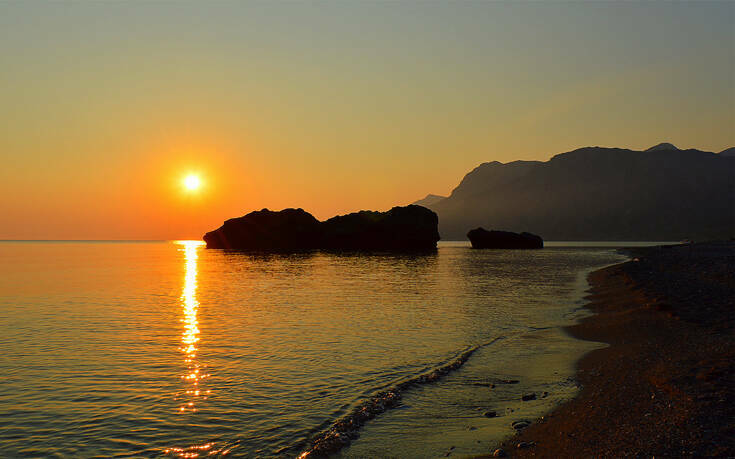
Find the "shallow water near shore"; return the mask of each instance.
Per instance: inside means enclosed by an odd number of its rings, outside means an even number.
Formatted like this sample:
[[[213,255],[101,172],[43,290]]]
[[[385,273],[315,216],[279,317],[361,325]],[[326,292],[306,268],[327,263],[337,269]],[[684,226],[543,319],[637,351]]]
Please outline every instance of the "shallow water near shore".
[[[611,247],[551,247],[538,251],[476,251],[461,243],[442,243],[436,253],[420,255],[311,253],[290,255],[259,255],[204,249],[199,242],[186,241],[135,243],[55,242],[1,242],[0,256],[0,343],[6,351],[0,356],[0,454],[4,456],[201,456],[293,457],[309,449],[310,441],[369,397],[440,367],[474,346],[481,346],[461,366],[433,381],[403,389],[401,404],[365,423],[357,439],[337,454],[346,457],[374,456],[432,457],[482,454],[511,432],[511,420],[532,419],[574,394],[573,365],[578,356],[597,345],[569,338],[561,329],[583,313],[584,274],[590,270],[623,260]],[[521,403],[521,394],[534,392],[538,399]],[[496,411],[496,418],[484,417],[486,411]]]

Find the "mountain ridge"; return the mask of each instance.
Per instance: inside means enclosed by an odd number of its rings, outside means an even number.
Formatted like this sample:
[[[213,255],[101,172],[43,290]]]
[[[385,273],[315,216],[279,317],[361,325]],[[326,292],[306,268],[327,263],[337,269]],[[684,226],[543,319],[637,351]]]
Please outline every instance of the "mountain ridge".
[[[647,151],[673,151],[680,150],[679,148],[672,144],[667,142],[663,142],[644,150]]]
[[[443,239],[463,240],[467,230],[480,226],[502,230],[535,232],[547,240],[678,240],[686,238],[728,238],[735,235],[735,213],[733,206],[735,191],[735,157],[693,149],[650,149],[641,151],[620,148],[585,147],[555,155],[547,161],[515,161],[504,164],[496,161],[482,163],[464,176],[450,196],[427,206],[439,215],[439,230]]]
[[[425,206],[429,206],[434,204],[446,198],[446,196],[437,195],[429,193],[423,198],[410,204],[414,205]]]

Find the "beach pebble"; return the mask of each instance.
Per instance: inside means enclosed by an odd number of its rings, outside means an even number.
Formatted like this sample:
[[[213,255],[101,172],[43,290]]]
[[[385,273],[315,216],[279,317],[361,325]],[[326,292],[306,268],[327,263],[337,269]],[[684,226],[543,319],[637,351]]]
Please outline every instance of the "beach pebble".
[[[485,417],[492,418],[497,416],[497,415],[496,411],[486,411],[484,414]]]
[[[527,401],[534,400],[536,399],[536,395],[535,393],[531,393],[529,394],[523,394],[521,398],[522,401]]]
[[[506,455],[505,451],[503,449],[499,448],[493,452],[493,457],[505,457]]]
[[[529,426],[530,424],[531,423],[525,420],[521,420],[519,421],[514,421],[511,425],[514,429],[519,430],[523,429]]]

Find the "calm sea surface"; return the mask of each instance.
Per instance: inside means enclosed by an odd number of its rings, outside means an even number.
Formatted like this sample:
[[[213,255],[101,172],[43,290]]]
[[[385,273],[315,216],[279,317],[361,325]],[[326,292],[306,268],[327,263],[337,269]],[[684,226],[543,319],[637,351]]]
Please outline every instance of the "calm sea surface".
[[[134,243],[64,242],[0,242],[0,457],[29,456],[144,456],[199,457],[211,455],[295,457],[308,449],[309,441],[362,401],[387,388],[448,363],[472,346],[480,346],[463,366],[435,382],[418,385],[404,391],[402,404],[367,423],[358,439],[338,454],[345,457],[441,457],[451,450],[453,456],[484,453],[511,430],[510,421],[543,414],[550,406],[575,394],[571,365],[580,354],[596,345],[570,339],[559,329],[583,313],[584,275],[592,269],[622,260],[610,247],[551,247],[538,251],[475,251],[462,244],[443,243],[434,255],[339,254],[257,255],[205,249],[199,241]],[[520,402],[520,395],[531,392],[539,394],[536,401]],[[486,410],[496,410],[498,418],[483,417]]]

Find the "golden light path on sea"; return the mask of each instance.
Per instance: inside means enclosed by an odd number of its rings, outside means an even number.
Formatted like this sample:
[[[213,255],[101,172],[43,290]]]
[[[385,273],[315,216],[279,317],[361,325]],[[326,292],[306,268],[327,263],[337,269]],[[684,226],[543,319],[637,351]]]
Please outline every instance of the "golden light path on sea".
[[[204,244],[200,241],[177,241],[183,246],[185,261],[185,270],[184,285],[181,297],[184,316],[182,320],[184,327],[181,340],[182,344],[181,351],[184,355],[187,372],[181,377],[190,383],[190,387],[186,392],[189,401],[178,408],[182,412],[188,411],[196,412],[195,401],[198,397],[206,398],[199,386],[199,381],[210,375],[201,372],[200,365],[196,359],[198,349],[197,345],[200,339],[197,316],[199,305],[196,297],[198,268],[197,270],[198,248]]]
[[[182,321],[183,327],[180,350],[183,354],[186,371],[180,378],[187,384],[182,398],[184,403],[179,406],[178,414],[197,413],[197,401],[207,399],[211,391],[200,388],[200,381],[210,376],[205,371],[207,365],[201,365],[197,358],[198,346],[200,339],[198,316],[199,303],[197,299],[198,275],[198,251],[205,244],[201,241],[187,241],[174,241],[184,253],[184,280],[182,292],[180,299],[183,313]],[[164,453],[186,458],[194,458],[204,454],[226,454],[226,451],[212,450],[213,443],[205,443],[200,445],[192,445],[185,447],[172,447],[165,449]]]

